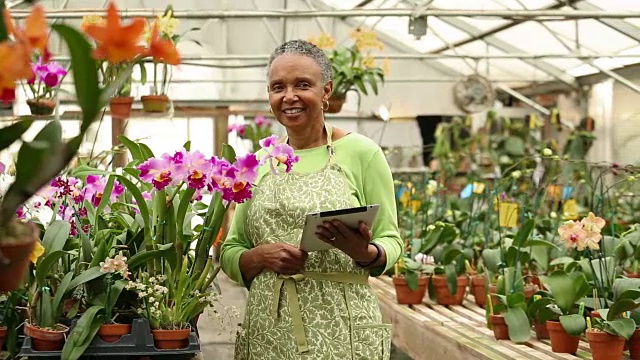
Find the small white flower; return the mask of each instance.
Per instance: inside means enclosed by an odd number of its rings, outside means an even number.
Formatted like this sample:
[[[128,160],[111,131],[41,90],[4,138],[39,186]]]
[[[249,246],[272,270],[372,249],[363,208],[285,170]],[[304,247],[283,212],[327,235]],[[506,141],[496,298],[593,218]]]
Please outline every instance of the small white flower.
[[[553,211],[550,213],[550,217],[554,219],[557,218],[557,213],[554,211]]]
[[[553,155],[553,151],[551,149],[547,148],[546,148],[542,150],[542,155],[546,157],[552,156]]]
[[[511,173],[511,176],[515,179],[517,179],[521,177],[522,176],[522,172],[520,170],[516,170]]]

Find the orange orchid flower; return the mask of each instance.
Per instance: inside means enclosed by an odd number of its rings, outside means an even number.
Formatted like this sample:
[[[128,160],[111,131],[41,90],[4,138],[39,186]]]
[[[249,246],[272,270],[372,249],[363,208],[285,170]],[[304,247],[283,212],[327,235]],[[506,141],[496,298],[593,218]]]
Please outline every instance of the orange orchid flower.
[[[20,79],[28,79],[32,77],[33,73],[30,64],[30,52],[27,46],[21,43],[16,43],[4,42],[0,44],[0,99],[7,104],[15,99],[15,93],[16,81]]]
[[[10,13],[7,9],[4,9],[4,20],[8,33],[12,34],[16,39],[18,41],[29,45],[30,48],[39,49],[42,54],[47,53],[48,37],[48,27],[44,8],[40,5],[35,5],[32,9],[30,13],[25,20],[24,29],[13,24]]]
[[[123,62],[132,60],[142,53],[144,49],[138,43],[144,31],[146,22],[143,18],[134,18],[129,25],[123,26],[116,6],[114,2],[110,2],[107,11],[106,23],[104,25],[96,24],[91,24],[87,25],[85,32],[96,41],[97,47],[94,53],[94,57],[99,60],[106,60],[113,64],[118,64]]]
[[[151,37],[149,45],[149,55],[153,57],[154,62],[163,62],[172,65],[178,65],[180,62],[180,56],[173,42],[167,39],[162,39],[159,34],[158,26],[157,21],[154,21],[152,31]]]

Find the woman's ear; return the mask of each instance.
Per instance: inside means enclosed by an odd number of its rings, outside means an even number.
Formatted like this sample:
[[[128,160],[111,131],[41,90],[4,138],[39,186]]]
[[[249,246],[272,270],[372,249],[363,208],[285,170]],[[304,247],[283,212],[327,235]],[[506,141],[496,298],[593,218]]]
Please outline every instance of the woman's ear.
[[[323,89],[323,93],[324,93],[323,99],[328,99],[330,96],[332,92],[333,86],[333,81],[331,80],[325,84]]]

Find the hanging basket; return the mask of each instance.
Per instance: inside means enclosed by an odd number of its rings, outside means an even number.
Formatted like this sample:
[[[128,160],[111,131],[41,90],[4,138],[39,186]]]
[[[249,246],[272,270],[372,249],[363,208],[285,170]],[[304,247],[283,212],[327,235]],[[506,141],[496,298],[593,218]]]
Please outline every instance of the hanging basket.
[[[141,97],[144,112],[151,113],[164,113],[168,111],[170,103],[169,97],[165,95],[149,95]]]
[[[110,104],[109,104],[112,117],[123,118],[128,118],[131,112],[133,100],[133,97],[114,97],[110,99]]]
[[[36,241],[39,241],[39,228],[33,223],[30,222],[25,224],[16,224],[17,227],[26,227],[21,231],[24,231],[24,238],[20,241],[3,242],[0,238],[0,292],[11,291],[15,290],[22,286],[29,264],[29,259],[35,245]]]
[[[47,116],[52,115],[55,109],[56,105],[54,101],[47,99],[29,99],[26,101],[30,109],[31,115],[36,115]]]
[[[335,96],[333,95],[328,99],[329,104],[328,109],[324,112],[329,113],[339,113],[342,109],[343,106],[346,101],[346,95],[339,96]]]

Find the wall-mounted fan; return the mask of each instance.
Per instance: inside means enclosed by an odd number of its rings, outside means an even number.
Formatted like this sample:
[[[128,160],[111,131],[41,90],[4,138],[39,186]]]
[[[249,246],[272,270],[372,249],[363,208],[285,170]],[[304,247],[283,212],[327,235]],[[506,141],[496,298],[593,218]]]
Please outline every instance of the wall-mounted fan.
[[[475,74],[466,77],[458,82],[454,87],[454,100],[457,106],[463,111],[467,113],[475,113],[485,111],[492,107],[496,98],[495,90],[488,79],[480,75]]]

